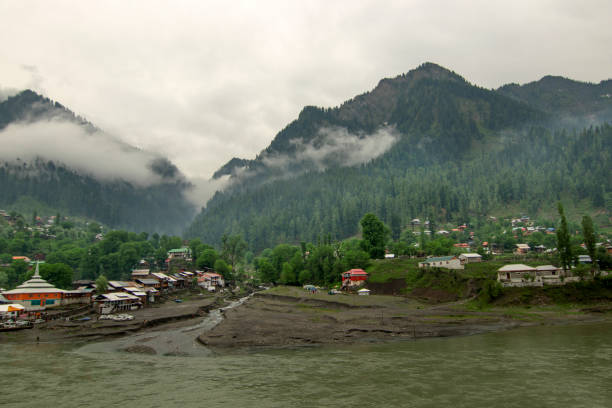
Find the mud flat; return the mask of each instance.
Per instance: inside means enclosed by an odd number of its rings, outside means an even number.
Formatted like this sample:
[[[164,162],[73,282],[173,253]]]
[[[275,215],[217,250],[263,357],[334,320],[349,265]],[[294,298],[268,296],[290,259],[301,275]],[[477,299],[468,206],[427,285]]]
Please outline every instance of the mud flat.
[[[428,305],[407,297],[310,294],[298,288],[279,287],[269,291],[259,293],[240,307],[225,312],[225,319],[209,331],[198,336],[198,341],[209,348],[218,349],[261,347],[282,347],[398,340],[467,335],[511,329],[522,326],[549,324],[564,324],[608,319],[609,316],[577,309],[541,308],[535,309],[495,308],[484,311],[470,309],[465,301],[436,305]]]

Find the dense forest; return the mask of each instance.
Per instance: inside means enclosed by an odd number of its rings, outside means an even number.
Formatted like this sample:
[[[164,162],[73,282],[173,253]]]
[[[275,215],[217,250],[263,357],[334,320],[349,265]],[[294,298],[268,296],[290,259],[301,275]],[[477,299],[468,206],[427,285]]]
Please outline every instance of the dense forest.
[[[612,146],[612,126],[605,125],[580,132],[551,132],[541,128],[531,130],[506,141],[494,151],[483,152],[464,162],[432,163],[427,166],[402,161],[410,155],[400,143],[384,156],[360,167],[336,167],[321,173],[306,173],[294,179],[268,183],[255,190],[247,189],[239,193],[233,191],[217,194],[190,229],[190,235],[196,235],[208,242],[216,242],[219,233],[242,234],[255,251],[283,242],[312,241],[328,233],[337,239],[357,234],[359,218],[366,212],[374,212],[394,229],[404,228],[413,217],[424,216],[442,223],[452,220],[459,223],[489,215],[510,203],[516,203],[528,213],[537,214],[540,208],[553,207],[559,199],[586,200],[594,208],[610,208],[606,192],[612,190],[610,167],[610,154]]]
[[[414,217],[423,217],[442,223],[449,221],[466,222],[499,212],[505,213],[509,207],[534,215],[553,208],[559,199],[583,203],[593,212],[608,213],[610,208],[612,127],[606,123],[581,129],[560,127],[561,118],[574,113],[574,124],[588,122],[587,118],[604,117],[612,108],[611,100],[600,97],[609,87],[609,81],[596,85],[579,83],[563,79],[526,85],[527,91],[516,85],[493,91],[473,86],[459,76],[435,64],[425,64],[417,69],[393,79],[382,80],[375,89],[332,109],[306,107],[294,122],[287,126],[255,160],[233,159],[215,175],[232,175],[233,184],[212,198],[187,231],[187,235],[216,243],[224,233],[241,234],[255,251],[284,242],[313,241],[328,233],[337,240],[358,234],[358,222],[363,213],[374,212],[398,234]],[[392,129],[399,137],[384,154],[353,166],[343,166],[342,154],[326,157],[323,170],[298,150],[307,143],[312,152],[326,143],[319,130],[332,127],[345,129],[358,140],[367,138],[383,127]],[[562,91],[563,84],[569,84],[565,92],[579,94],[558,106],[550,102]],[[586,101],[581,109],[569,110],[574,98]],[[268,164],[280,158],[289,164],[281,167]],[[535,100],[529,90],[538,86],[540,98]]]

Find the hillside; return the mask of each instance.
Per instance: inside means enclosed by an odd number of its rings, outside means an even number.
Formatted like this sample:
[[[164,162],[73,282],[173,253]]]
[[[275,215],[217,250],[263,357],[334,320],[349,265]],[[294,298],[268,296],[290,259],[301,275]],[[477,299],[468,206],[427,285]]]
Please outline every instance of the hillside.
[[[372,91],[357,96],[334,108],[304,107],[298,118],[278,133],[267,148],[260,153],[255,160],[243,160],[234,158],[215,173],[216,177],[226,174],[250,178],[248,185],[253,186],[253,178],[260,180],[289,173],[346,165],[347,156],[362,141],[375,138],[382,130],[393,131],[403,144],[415,147],[439,161],[448,159],[469,151],[483,140],[490,133],[510,126],[519,127],[527,123],[539,122],[548,118],[545,113],[524,103],[472,85],[455,73],[433,63],[426,63],[416,69],[392,79],[383,79]],[[353,142],[341,148],[330,149],[343,136]],[[286,161],[290,162],[286,165],[277,165]]]
[[[0,208],[22,211],[22,203],[28,202],[28,211],[39,202],[39,212],[51,209],[66,214],[84,216],[113,227],[139,231],[179,233],[192,218],[194,210],[184,197],[184,192],[191,186],[174,165],[164,157],[139,150],[106,134],[84,119],[59,104],[28,89],[0,103],[0,138],[3,148],[0,152]]]
[[[558,115],[569,113],[540,105],[531,98],[510,97],[503,92],[488,90],[472,85],[456,74],[434,64],[426,64],[394,79],[383,79],[373,91],[358,96],[335,108],[306,107],[295,121],[279,132],[269,146],[252,161],[234,160],[223,167],[223,174],[232,174],[233,185],[213,197],[188,230],[187,235],[215,243],[223,233],[242,234],[253,249],[257,251],[281,242],[315,241],[326,234],[340,240],[358,233],[358,222],[365,212],[374,212],[395,230],[400,229],[419,215],[442,223],[453,219],[464,223],[472,217],[481,217],[510,205],[534,215],[544,208],[550,209],[560,198],[586,202],[591,209],[610,210],[605,200],[612,188],[610,158],[612,139],[612,128],[607,125],[582,131],[558,129]],[[519,87],[514,90],[517,95],[524,91]]]
[[[496,91],[501,94],[526,103],[556,116],[557,121],[569,117],[575,120],[580,119],[587,125],[593,123],[612,120],[612,80],[602,81],[598,84],[580,82],[558,76],[546,76],[538,81],[531,82],[524,85],[510,84],[501,87]]]

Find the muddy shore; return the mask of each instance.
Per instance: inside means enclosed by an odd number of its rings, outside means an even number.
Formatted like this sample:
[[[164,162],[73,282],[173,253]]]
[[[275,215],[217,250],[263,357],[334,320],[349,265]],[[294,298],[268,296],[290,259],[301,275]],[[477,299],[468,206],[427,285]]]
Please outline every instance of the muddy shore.
[[[192,296],[180,303],[176,303],[171,300],[149,307],[127,313],[134,316],[134,320],[126,321],[98,320],[96,314],[92,313],[87,314],[92,319],[88,321],[58,319],[35,325],[34,328],[20,331],[0,333],[0,343],[7,342],[81,343],[101,341],[120,337],[142,331],[162,328],[166,330],[171,330],[191,325],[195,320],[200,319],[213,309],[223,306],[226,302],[222,296]]]
[[[465,301],[438,305],[426,305],[410,298],[390,296],[372,296],[309,294],[298,288],[277,288],[280,290],[259,293],[241,307],[226,311],[224,320],[211,330],[198,336],[199,343],[213,349],[268,348],[399,340],[468,335],[510,329],[523,326],[550,324],[567,324],[608,319],[610,314],[591,313],[587,311],[538,308],[531,310],[519,310],[506,308],[492,309],[484,311],[470,310]]]
[[[130,313],[135,320],[122,322],[96,320],[94,315],[91,321],[57,320],[38,325],[33,329],[0,334],[0,342],[40,343],[114,343],[122,345],[118,349],[140,353],[167,354],[171,351],[181,354],[185,350],[192,354],[201,352],[261,348],[275,348],[401,340],[468,335],[505,330],[523,326],[566,324],[607,320],[612,319],[610,304],[580,308],[541,307],[528,309],[503,307],[480,310],[471,309],[466,301],[430,305],[409,297],[377,295],[372,296],[312,294],[295,287],[278,287],[255,295],[237,307],[214,312],[218,317],[208,326],[201,324],[210,311],[227,306],[231,300],[223,296],[192,295],[180,303],[171,301]],[[197,351],[192,344],[206,345]]]

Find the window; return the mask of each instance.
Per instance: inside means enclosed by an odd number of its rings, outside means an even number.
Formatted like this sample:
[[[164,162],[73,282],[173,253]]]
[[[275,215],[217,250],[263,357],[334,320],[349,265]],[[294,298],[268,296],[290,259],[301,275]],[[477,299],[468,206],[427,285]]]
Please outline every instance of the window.
[[[40,306],[41,302],[40,300],[31,300],[31,305],[34,306]]]
[[[51,305],[55,303],[55,300],[51,299],[47,299],[46,301],[46,305],[47,304]]]

